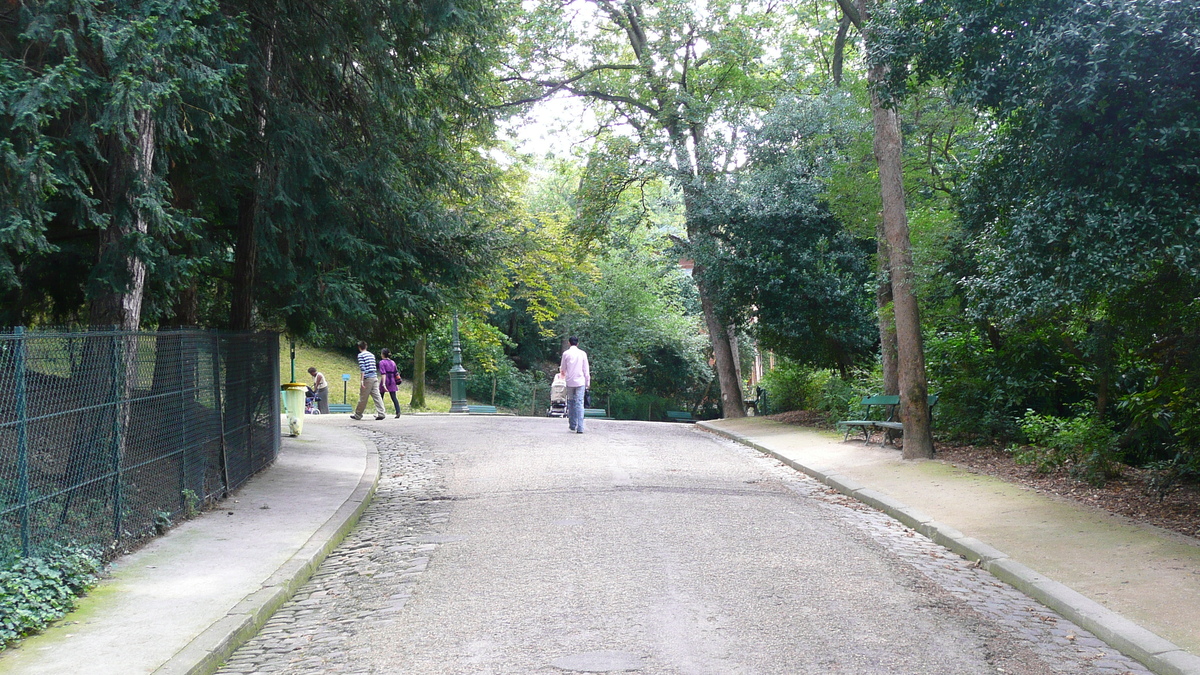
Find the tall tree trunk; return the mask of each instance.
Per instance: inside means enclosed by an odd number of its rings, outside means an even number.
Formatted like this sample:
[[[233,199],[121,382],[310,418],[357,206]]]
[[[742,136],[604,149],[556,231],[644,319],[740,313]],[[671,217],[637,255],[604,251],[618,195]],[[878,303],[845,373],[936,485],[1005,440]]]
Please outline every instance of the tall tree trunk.
[[[257,266],[258,251],[257,228],[258,197],[253,191],[242,196],[238,201],[237,234],[231,296],[230,319],[230,328],[234,330],[251,330],[253,326],[253,291]]]
[[[738,331],[735,325],[730,324],[726,328],[731,350],[731,355],[734,367],[735,375],[740,391],[745,380],[744,379],[740,354],[740,345],[738,339]]]
[[[879,170],[883,211],[882,225],[888,250],[887,255],[896,335],[897,377],[901,402],[901,415],[904,422],[903,457],[907,459],[932,457],[933,449],[926,374],[919,311],[914,293],[911,248],[903,187],[902,142],[898,115],[894,108],[886,108],[878,93],[887,75],[886,66],[877,64],[867,67],[874,127],[874,152]],[[877,0],[836,0],[844,13],[863,35],[863,44],[870,63],[874,42],[869,26],[870,12]]]
[[[1095,334],[1094,344],[1096,371],[1095,385],[1096,389],[1095,414],[1096,418],[1100,420],[1105,419],[1111,395],[1113,327],[1107,320],[1102,319],[1095,322],[1092,327]]]
[[[914,293],[911,248],[903,188],[900,126],[896,111],[885,107],[879,99],[878,88],[886,74],[882,66],[871,66],[868,73],[875,130],[874,149],[879,168],[883,209],[883,221],[889,252],[889,263],[896,331],[898,372],[902,417],[904,424],[903,457],[907,459],[933,457],[933,448],[928,394],[919,311]]]
[[[116,136],[109,139],[109,171],[106,189],[110,218],[110,223],[101,236],[99,251],[99,268],[106,279],[101,279],[89,302],[89,322],[96,326],[111,326],[130,331],[139,329],[145,284],[146,262],[129,249],[133,239],[149,234],[149,224],[146,212],[137,206],[137,197],[151,188],[156,137],[156,127],[149,110],[139,110],[134,117],[136,137],[132,148],[126,147],[124,142]]]
[[[878,266],[878,278],[876,288],[876,298],[884,392],[888,395],[899,395],[899,382],[895,324],[892,303],[892,291],[889,264],[889,248],[887,244],[886,234],[881,220],[876,231]]]
[[[265,194],[270,169],[267,158],[270,151],[266,139],[268,115],[267,101],[271,98],[273,58],[275,41],[276,21],[272,19],[268,21],[255,21],[252,27],[253,39],[262,45],[261,65],[251,73],[250,103],[253,119],[255,137],[249,147],[254,148],[259,154],[254,163],[251,181],[238,200],[237,230],[230,313],[230,327],[234,330],[251,330],[253,326],[254,294],[258,263],[258,225],[262,207],[260,195]]]
[[[704,279],[703,266],[697,263],[692,270],[697,284],[702,309],[713,352],[721,393],[722,413],[724,418],[739,418],[747,416],[735,365],[735,361],[726,326],[718,318]]]
[[[747,415],[741,388],[735,349],[730,339],[729,327],[720,320],[711,296],[705,276],[705,267],[696,259],[692,273],[697,289],[711,346],[721,394],[722,414],[724,418],[741,418]],[[695,184],[697,178],[691,172],[691,163],[683,133],[671,124],[666,124],[672,139],[677,166],[682,167],[677,175],[683,195],[686,228],[689,239],[694,245],[706,237],[711,237],[704,225],[705,220],[701,215],[702,196]]]
[[[417,341],[414,348],[413,357],[414,366],[411,386],[412,394],[410,401],[410,407],[414,409],[422,409],[426,408],[425,393],[427,335],[422,335]]]

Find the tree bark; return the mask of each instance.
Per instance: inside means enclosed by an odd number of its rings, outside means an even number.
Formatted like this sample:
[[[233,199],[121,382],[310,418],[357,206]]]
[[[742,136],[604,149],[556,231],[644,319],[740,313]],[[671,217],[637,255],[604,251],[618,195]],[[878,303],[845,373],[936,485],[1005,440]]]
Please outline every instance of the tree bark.
[[[889,261],[889,249],[882,220],[877,226],[878,278],[876,288],[876,297],[884,393],[888,395],[899,395],[899,386],[898,365],[894,313]]]
[[[149,234],[148,216],[136,203],[138,195],[151,187],[157,130],[149,110],[139,110],[134,115],[136,137],[132,148],[128,148],[122,140],[115,136],[109,139],[109,173],[106,188],[110,223],[102,234],[99,248],[100,268],[109,272],[101,282],[104,286],[93,293],[89,303],[89,322],[95,326],[114,326],[119,329],[133,331],[139,328],[145,286],[146,264],[136,253],[129,250],[134,238]]]
[[[721,392],[722,414],[724,418],[740,418],[746,416],[745,404],[734,364],[734,358],[726,326],[718,318],[703,276],[703,267],[697,263],[692,270],[697,284],[702,309],[713,352],[716,371]]]
[[[1096,389],[1095,410],[1096,419],[1102,420],[1106,417],[1111,395],[1113,329],[1111,324],[1104,319],[1094,322],[1092,328],[1095,334],[1095,358],[1096,370],[1095,385]]]
[[[268,116],[267,102],[270,98],[276,22],[272,20],[254,23],[254,38],[262,44],[261,68],[252,73],[250,93],[250,105],[253,116],[254,134],[250,147],[259,153],[254,163],[250,183],[238,199],[237,226],[230,315],[230,328],[234,330],[249,330],[253,329],[254,289],[258,265],[258,224],[262,207],[260,194],[264,194],[269,168],[267,157],[270,151],[266,141],[266,132]]]
[[[914,293],[911,248],[903,188],[900,127],[897,112],[893,109],[885,108],[879,99],[876,87],[885,75],[881,66],[872,66],[867,76],[870,84],[875,132],[875,153],[879,168],[883,209],[883,221],[889,252],[890,277],[895,320],[898,381],[901,399],[901,416],[904,423],[903,458],[908,459],[933,457],[933,449],[924,354],[918,305]]]
[[[911,246],[903,187],[902,154],[902,140],[898,115],[895,109],[886,107],[879,94],[887,74],[886,65],[874,64],[868,67],[868,85],[870,89],[874,128],[874,152],[879,170],[883,211],[882,223],[888,248],[888,261],[895,321],[899,393],[901,397],[901,417],[904,423],[903,458],[908,459],[933,457],[933,447],[925,363],[918,305],[914,294]],[[863,34],[869,63],[873,45],[871,31],[867,28],[874,0],[838,0],[839,4]]]
[[[417,340],[413,353],[414,366],[411,386],[412,392],[410,403],[412,409],[422,409],[426,408],[425,393],[425,383],[427,336],[423,335]]]
[[[881,365],[883,377],[884,393],[888,395],[899,395],[898,363],[890,269],[890,249],[887,242],[887,233],[881,216],[876,225],[878,276],[875,295],[877,308],[877,318],[880,340]],[[836,0],[843,13],[834,43],[833,74],[834,86],[840,86],[842,78],[842,66],[848,28],[853,24],[862,32],[865,7],[861,8],[852,0]]]
[[[745,381],[741,362],[740,351],[740,346],[738,339],[737,327],[731,324],[726,327],[736,379],[738,383],[739,390],[740,392]]]
[[[237,229],[230,312],[230,329],[245,331],[253,329],[253,290],[255,281],[258,254],[257,229],[256,230],[258,196],[252,192],[241,197],[238,202]]]

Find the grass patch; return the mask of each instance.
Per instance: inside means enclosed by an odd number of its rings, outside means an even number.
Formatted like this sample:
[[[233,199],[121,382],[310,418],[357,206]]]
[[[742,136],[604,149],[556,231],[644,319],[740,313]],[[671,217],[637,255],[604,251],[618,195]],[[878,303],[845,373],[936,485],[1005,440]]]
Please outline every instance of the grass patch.
[[[348,374],[352,377],[345,387],[345,402],[351,405],[357,404],[359,387],[359,371],[355,357],[356,352],[312,347],[297,341],[295,371],[298,383],[311,384],[312,379],[307,372],[308,367],[315,367],[327,377],[331,394],[330,403],[343,404],[343,374]],[[427,383],[426,390],[426,407],[423,412],[448,412],[450,408],[450,396],[431,390]],[[280,382],[289,382],[291,375],[290,346],[286,338],[280,340]],[[411,383],[407,380],[399,386],[397,393],[403,412],[411,412]],[[402,370],[411,369],[411,362],[398,362]],[[386,408],[391,409],[390,397],[385,397]]]

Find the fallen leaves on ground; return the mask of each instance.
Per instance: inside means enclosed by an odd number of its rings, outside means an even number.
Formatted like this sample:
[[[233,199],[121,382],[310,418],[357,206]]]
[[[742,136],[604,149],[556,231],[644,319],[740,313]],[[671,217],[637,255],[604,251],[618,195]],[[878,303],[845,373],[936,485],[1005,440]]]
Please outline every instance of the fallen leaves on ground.
[[[1095,486],[1074,477],[1064,468],[1048,474],[1039,474],[1033,466],[1016,464],[1011,454],[1001,447],[937,442],[936,458],[972,472],[989,475],[1040,492],[1095,507],[1130,519],[1189,536],[1200,537],[1200,485],[1183,485],[1172,491],[1161,501],[1148,487],[1151,471],[1123,465],[1120,478],[1109,480],[1104,486]],[[767,417],[781,423],[827,429],[833,427],[823,413],[813,411],[791,411]]]

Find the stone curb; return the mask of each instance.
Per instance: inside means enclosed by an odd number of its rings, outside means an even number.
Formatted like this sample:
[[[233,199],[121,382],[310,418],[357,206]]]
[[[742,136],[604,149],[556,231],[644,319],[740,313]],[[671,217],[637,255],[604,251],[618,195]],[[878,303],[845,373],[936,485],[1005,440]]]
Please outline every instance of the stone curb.
[[[278,608],[295,594],[316,570],[326,557],[344,538],[355,525],[374,496],[380,475],[380,460],[377,450],[366,440],[361,441],[367,448],[367,464],[357,486],[341,507],[314,533],[299,551],[277,569],[263,584],[261,589],[249,595],[231,609],[229,613],[200,634],[155,671],[153,675],[208,675],[215,672],[239,647],[255,636]]]
[[[746,436],[701,421],[696,426],[760,451],[817,480],[890,516],[953,552],[978,563],[989,573],[1095,635],[1109,645],[1141,663],[1159,675],[1200,675],[1200,657],[1190,653],[1064,585],[1052,580],[1013,560],[1004,553],[887,496],[821,467],[808,466],[752,441]]]

